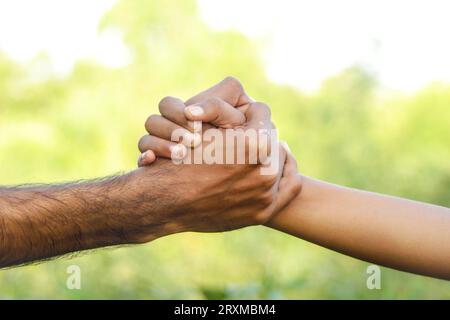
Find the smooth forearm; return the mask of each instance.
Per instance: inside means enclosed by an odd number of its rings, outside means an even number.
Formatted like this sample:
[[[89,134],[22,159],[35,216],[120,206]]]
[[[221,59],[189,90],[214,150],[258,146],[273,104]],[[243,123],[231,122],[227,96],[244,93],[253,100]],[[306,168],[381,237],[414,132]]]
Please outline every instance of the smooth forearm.
[[[152,201],[151,196],[140,191],[136,171],[125,175],[86,182],[49,186],[43,185],[26,187],[0,188],[0,267],[15,265],[65,254],[78,251],[127,243],[139,242],[139,223],[136,219],[136,212],[142,212],[142,216],[152,212],[157,201]],[[156,219],[147,221],[146,240],[150,240],[159,236]],[[132,211],[133,219],[129,218]],[[135,226],[136,232],[132,234]]]
[[[388,196],[346,188],[305,177],[301,194],[286,208],[271,220],[270,226],[274,228],[323,246],[351,256],[401,270],[442,278],[450,279],[450,210],[446,208]]]

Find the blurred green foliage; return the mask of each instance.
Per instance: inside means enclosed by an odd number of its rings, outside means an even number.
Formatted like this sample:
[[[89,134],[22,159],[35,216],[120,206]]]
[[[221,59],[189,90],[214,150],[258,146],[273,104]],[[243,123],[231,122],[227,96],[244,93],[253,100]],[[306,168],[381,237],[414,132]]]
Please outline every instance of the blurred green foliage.
[[[195,1],[158,1],[130,0],[118,2],[102,21],[99,29],[113,28],[121,31],[134,59],[130,65],[117,69],[108,69],[90,61],[79,61],[68,78],[59,79],[49,72],[45,80],[35,81],[35,72],[51,64],[43,54],[27,65],[19,65],[0,54],[0,184],[62,181],[96,177],[133,169],[138,155],[136,144],[143,132],[143,123],[149,114],[157,112],[157,103],[163,96],[170,95],[186,98],[231,74],[241,79],[250,95],[270,105],[282,139],[287,140],[305,174],[344,185],[450,206],[450,132],[450,85],[434,84],[413,95],[379,95],[376,78],[361,67],[353,66],[325,82],[318,93],[304,94],[288,86],[275,85],[266,78],[256,45],[237,32],[213,32],[199,19]],[[450,298],[450,283],[383,268],[381,290],[367,290],[366,285],[366,263],[333,252],[263,227],[253,227],[224,234],[181,234],[161,239],[147,245],[101,250],[70,259],[64,258],[40,264],[0,271],[0,298],[300,298],[385,298]],[[66,267],[77,263],[82,269],[82,290],[66,289]]]

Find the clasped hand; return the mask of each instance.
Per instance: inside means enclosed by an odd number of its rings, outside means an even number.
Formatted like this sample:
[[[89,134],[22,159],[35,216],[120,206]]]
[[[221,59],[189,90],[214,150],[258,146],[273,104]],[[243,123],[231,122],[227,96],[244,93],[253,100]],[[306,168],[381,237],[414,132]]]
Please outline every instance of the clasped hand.
[[[158,165],[177,170],[173,182],[173,188],[166,191],[176,193],[177,210],[168,210],[164,218],[167,234],[186,231],[212,232],[229,230],[257,224],[265,224],[278,212],[288,204],[301,191],[301,181],[294,158],[283,144],[271,143],[271,135],[266,135],[267,139],[256,136],[245,135],[248,131],[255,132],[274,132],[275,128],[271,120],[270,110],[267,105],[252,100],[245,92],[240,82],[234,78],[228,77],[216,85],[198,94],[185,102],[175,97],[165,97],[159,104],[160,115],[151,115],[144,124],[148,134],[142,137],[139,142],[140,157],[137,164],[145,171],[146,167]],[[209,164],[208,161],[194,162],[195,150],[199,148],[207,149],[212,142],[205,139],[206,133],[212,130],[225,138],[226,132],[232,130],[244,134],[243,144],[235,143],[223,143],[223,151],[212,147],[212,154],[220,154],[224,156],[233,150],[232,163],[224,161]],[[276,170],[263,172],[264,167],[270,166],[269,161],[277,162]],[[238,159],[246,159],[244,163]],[[205,155],[201,153],[202,161]],[[178,164],[173,162],[178,159]]]

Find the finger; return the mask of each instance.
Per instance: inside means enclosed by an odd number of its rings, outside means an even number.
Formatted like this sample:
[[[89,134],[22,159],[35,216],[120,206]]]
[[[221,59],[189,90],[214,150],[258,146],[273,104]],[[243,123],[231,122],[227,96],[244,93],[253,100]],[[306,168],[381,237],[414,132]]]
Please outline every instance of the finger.
[[[217,97],[207,98],[205,101],[193,105],[187,106],[184,110],[185,115],[188,120],[195,121],[201,121],[210,123],[221,128],[234,128],[245,123],[246,119],[243,113],[235,108],[224,100]]]
[[[185,146],[181,144],[179,144],[169,141],[150,135],[146,135],[141,138],[139,142],[138,147],[141,152],[144,152],[148,150],[152,150],[157,157],[161,157],[168,158],[176,160],[180,160],[184,158],[187,154],[187,150]]]
[[[279,185],[281,182],[284,170],[284,167],[286,163],[286,159],[287,155],[284,149],[280,146],[278,146],[279,153],[273,155],[272,160],[273,162],[274,160],[273,166],[272,166],[270,171],[263,171],[263,167],[260,168],[260,170],[259,174],[270,176],[274,177],[274,184],[270,187],[273,193],[276,194],[279,192]]]
[[[254,102],[249,104],[249,106],[245,114],[247,121],[245,124],[246,131],[250,129],[256,131],[258,138],[256,141],[257,146],[251,146],[257,148],[260,155],[261,162],[265,162],[271,154],[272,144],[277,143],[277,134],[274,126],[271,120],[271,113],[269,108],[266,104],[259,102]]]
[[[279,184],[281,183],[282,175],[283,177],[284,168],[286,164],[287,158],[287,154],[285,150],[280,146],[278,146],[279,150],[278,159],[274,159],[271,161],[278,161],[276,164],[278,170],[277,171],[277,181],[273,188],[276,192],[279,191]]]
[[[273,211],[275,214],[286,207],[293,199],[297,197],[301,190],[302,183],[301,179],[301,175],[297,174],[293,174],[282,178],[279,185],[279,192],[275,200],[275,205],[274,203]]]
[[[183,101],[177,98],[168,96],[162,99],[159,104],[159,110],[162,116],[176,124],[190,131],[194,131],[194,124],[186,118],[184,113],[185,105]]]
[[[152,150],[147,150],[140,155],[138,159],[138,167],[147,166],[151,164],[156,160],[156,156]]]
[[[147,120],[145,124],[145,128],[150,135],[166,140],[176,142],[180,142],[189,147],[195,147],[201,143],[201,135],[198,133],[193,133],[186,129],[163,117],[159,115],[151,115]]]
[[[186,101],[186,105],[190,105],[201,102],[209,98],[216,97],[220,98],[225,101],[229,104],[234,107],[238,107],[243,106],[253,101],[246,93],[241,83],[235,78],[229,76],[217,84],[210,88],[206,90],[201,92],[195,96]]]
[[[288,148],[286,143],[279,143],[282,145],[280,147],[285,155],[284,160],[284,165],[282,169],[282,176],[277,187],[278,187],[278,192],[274,202],[273,208],[272,212],[277,213],[289,204],[289,202],[295,198],[299,194],[301,190],[301,176],[297,173],[296,166],[296,160],[290,152]]]
[[[247,119],[246,127],[257,129],[270,129],[274,128],[274,127],[271,121],[271,112],[269,107],[265,104],[261,102],[252,102],[249,106],[245,113],[246,121]]]
[[[297,162],[290,149],[288,145],[285,141],[280,141],[280,145],[283,147],[286,152],[287,156],[286,155],[286,160],[283,171],[283,177],[292,175],[297,173],[298,169]]]

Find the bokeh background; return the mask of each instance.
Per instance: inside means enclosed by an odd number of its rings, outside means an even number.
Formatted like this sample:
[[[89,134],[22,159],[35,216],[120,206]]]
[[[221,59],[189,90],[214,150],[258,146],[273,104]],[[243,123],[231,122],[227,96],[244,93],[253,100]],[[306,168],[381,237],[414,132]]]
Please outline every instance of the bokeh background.
[[[0,0],[0,185],[64,181],[108,175],[133,169],[138,155],[136,143],[144,132],[143,123],[148,115],[157,111],[157,103],[163,96],[174,95],[186,99],[230,74],[239,77],[250,96],[269,103],[282,138],[288,142],[305,174],[344,185],[450,206],[450,64],[448,5],[443,1],[260,1],[129,0],[113,1],[26,1]],[[40,264],[0,271],[0,298],[114,299],[211,298],[312,298],[345,299],[450,298],[450,283],[382,268],[382,290],[367,290],[367,264],[264,227],[252,227],[223,234],[178,234],[144,245],[95,251],[73,258],[63,258]],[[80,265],[82,273],[82,290],[68,290],[66,268],[72,264]]]

